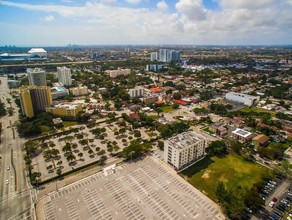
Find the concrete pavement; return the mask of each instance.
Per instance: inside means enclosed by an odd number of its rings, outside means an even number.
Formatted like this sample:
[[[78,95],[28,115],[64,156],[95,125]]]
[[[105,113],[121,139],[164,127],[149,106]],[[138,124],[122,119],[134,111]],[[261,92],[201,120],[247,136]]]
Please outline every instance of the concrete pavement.
[[[25,169],[23,158],[22,145],[24,140],[19,137],[16,130],[12,125],[18,120],[18,110],[14,102],[9,89],[7,85],[7,77],[0,77],[1,82],[0,91],[0,97],[2,102],[5,103],[6,108],[11,107],[15,110],[12,116],[7,115],[1,118],[0,120],[2,124],[2,131],[1,138],[2,142],[0,145],[0,154],[2,155],[2,159],[0,159],[1,166],[0,169],[0,211],[1,214],[0,219],[6,220],[10,218],[17,219],[17,218],[24,219],[27,217],[31,216],[31,208],[29,192],[29,188],[27,184],[26,178]],[[11,101],[11,106],[7,101],[8,97]]]

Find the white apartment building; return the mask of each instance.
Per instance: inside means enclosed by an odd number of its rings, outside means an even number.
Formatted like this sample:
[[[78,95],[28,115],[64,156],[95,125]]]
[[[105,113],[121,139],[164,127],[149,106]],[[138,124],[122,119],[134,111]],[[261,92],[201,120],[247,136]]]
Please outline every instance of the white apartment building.
[[[229,101],[238,103],[243,104],[248,106],[252,106],[253,105],[260,100],[260,97],[258,96],[253,96],[245,94],[232,92],[230,92],[226,94],[226,99]]]
[[[167,63],[172,61],[177,62],[180,60],[180,52],[175,50],[164,49],[160,49],[159,52],[159,60],[162,62],[167,62]]]
[[[107,70],[104,72],[108,73],[111,78],[115,78],[119,76],[126,76],[130,74],[131,70],[129,69],[119,69],[117,70]]]
[[[162,62],[169,62],[171,61],[171,57],[170,50],[166,49],[160,49],[159,52],[159,60]]]
[[[180,171],[194,164],[206,155],[205,150],[208,146],[209,142],[206,138],[192,131],[188,131],[180,134],[174,137],[172,137],[165,141],[164,154],[164,161],[173,166],[176,171]]]
[[[141,87],[132,88],[134,89],[129,89],[129,94],[131,98],[143,97],[145,92],[144,87],[140,86]]]
[[[65,67],[57,67],[57,75],[58,81],[62,83],[62,84],[66,86],[70,86],[72,85],[71,72],[70,68],[68,68],[64,66]]]
[[[158,59],[158,53],[156,52],[152,52],[150,55],[150,60],[153,61],[157,61]]]
[[[72,94],[73,96],[77,96],[88,95],[88,87],[86,86],[82,86],[84,87],[78,87],[70,88],[69,90]]]

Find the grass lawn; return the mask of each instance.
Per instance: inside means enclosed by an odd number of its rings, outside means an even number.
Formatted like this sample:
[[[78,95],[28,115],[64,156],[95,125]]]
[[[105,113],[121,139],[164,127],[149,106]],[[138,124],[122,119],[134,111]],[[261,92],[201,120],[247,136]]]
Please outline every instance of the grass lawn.
[[[78,122],[74,121],[63,121],[64,127],[68,127],[76,125],[78,125]]]
[[[156,120],[160,118],[159,116],[155,115],[149,115],[151,116],[146,116],[148,117],[152,119],[152,120]]]
[[[203,129],[204,131],[210,133],[210,134],[214,134],[216,133],[212,131],[208,128],[210,127],[207,127]]]
[[[182,171],[179,175],[181,176],[189,182],[195,187],[200,190],[215,202],[217,201],[215,193],[218,182],[220,181],[224,182],[225,187],[229,190],[232,189],[236,190],[238,186],[241,186],[242,188],[247,190],[251,188],[253,184],[259,182],[264,173],[269,172],[267,168],[255,163],[246,161],[241,157],[235,154],[230,154],[226,156],[221,158],[215,157],[210,158],[206,158],[199,162],[194,165],[186,170]]]
[[[246,107],[240,110],[240,111],[248,113],[252,111],[255,112],[259,113],[264,112],[270,113],[273,117],[275,117],[275,113],[271,111],[258,108],[254,107],[249,108],[251,107]]]
[[[172,106],[163,106],[160,108],[164,113],[168,113],[173,111],[174,109],[173,110]]]

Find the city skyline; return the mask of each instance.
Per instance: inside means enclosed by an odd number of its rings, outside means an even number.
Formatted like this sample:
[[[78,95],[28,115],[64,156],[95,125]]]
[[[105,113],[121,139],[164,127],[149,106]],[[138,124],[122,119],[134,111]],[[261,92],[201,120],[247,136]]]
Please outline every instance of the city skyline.
[[[290,37],[292,33],[292,16],[290,12],[292,8],[292,0],[279,1],[273,0],[261,0],[256,2],[249,0],[242,1],[220,0],[180,0],[160,1],[138,0],[112,0],[90,1],[57,0],[40,3],[34,0],[28,1],[0,1],[0,32],[1,36],[0,45],[9,45],[26,46],[30,45],[59,46],[70,44],[97,45],[136,44],[166,44],[219,45],[280,45],[291,44]]]

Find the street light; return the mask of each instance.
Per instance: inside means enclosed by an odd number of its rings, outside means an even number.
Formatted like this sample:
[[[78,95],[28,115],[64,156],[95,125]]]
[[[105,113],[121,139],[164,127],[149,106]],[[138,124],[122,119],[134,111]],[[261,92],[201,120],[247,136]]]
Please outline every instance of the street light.
[[[135,152],[136,151],[132,151],[129,153],[131,157],[131,164],[132,162],[132,156]]]

